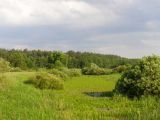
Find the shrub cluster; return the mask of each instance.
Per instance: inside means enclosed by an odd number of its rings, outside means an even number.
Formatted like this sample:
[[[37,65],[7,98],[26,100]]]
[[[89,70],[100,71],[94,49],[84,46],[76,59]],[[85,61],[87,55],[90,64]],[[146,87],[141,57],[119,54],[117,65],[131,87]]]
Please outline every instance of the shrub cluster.
[[[77,77],[82,75],[81,69],[70,69],[64,68],[60,70],[64,73],[65,73],[70,77]]]
[[[26,82],[26,83],[31,84],[33,84],[36,88],[43,89],[63,89],[64,87],[63,81],[56,77],[56,76],[46,73],[42,72],[44,73],[39,73],[37,74],[29,80],[27,81]]]
[[[128,66],[124,65],[121,65],[113,69],[114,72],[121,73],[125,72],[127,70]]]
[[[17,67],[14,67],[10,69],[10,72],[22,72],[23,70],[21,68]]]
[[[70,72],[69,73],[71,77],[77,77],[82,75],[82,73],[81,69],[70,69]]]
[[[82,74],[80,69],[71,69],[65,68],[62,68],[58,69],[52,69],[48,72],[64,80],[67,78],[72,77],[77,77],[82,75],[80,74]]]
[[[153,55],[154,56],[144,57],[137,65],[133,66],[124,73],[117,83],[115,89],[116,92],[126,95],[129,97],[138,97],[138,98],[142,96],[142,95],[146,95],[146,96],[150,95],[155,96],[159,96],[160,94],[160,57]]]
[[[92,64],[88,67],[86,67],[82,69],[82,73],[85,75],[104,75],[112,73],[112,70],[108,69],[101,68],[95,64],[94,63],[90,63]]]
[[[49,73],[54,75],[58,77],[59,78],[60,78],[64,80],[69,77],[67,74],[57,69],[52,69],[48,71],[50,72]]]

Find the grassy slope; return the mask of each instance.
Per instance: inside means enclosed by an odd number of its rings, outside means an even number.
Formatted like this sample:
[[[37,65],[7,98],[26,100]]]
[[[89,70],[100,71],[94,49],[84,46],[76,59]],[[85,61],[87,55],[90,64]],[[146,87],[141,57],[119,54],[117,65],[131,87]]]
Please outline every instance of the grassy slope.
[[[12,81],[12,85],[9,89],[0,92],[0,119],[5,120],[108,120],[116,120],[133,119],[138,120],[136,119],[148,120],[152,119],[155,120],[160,118],[159,111],[160,113],[160,101],[153,98],[149,98],[143,99],[139,101],[134,100],[130,100],[124,97],[111,97],[109,93],[111,92],[114,87],[116,80],[121,76],[117,74],[105,76],[84,76],[70,79],[65,82],[65,89],[60,91],[44,90],[43,91],[35,88],[33,86],[24,84],[23,81],[27,80],[29,76],[33,75],[35,73],[7,73],[8,78]],[[84,93],[89,93],[91,92],[106,92],[106,97],[92,97]]]

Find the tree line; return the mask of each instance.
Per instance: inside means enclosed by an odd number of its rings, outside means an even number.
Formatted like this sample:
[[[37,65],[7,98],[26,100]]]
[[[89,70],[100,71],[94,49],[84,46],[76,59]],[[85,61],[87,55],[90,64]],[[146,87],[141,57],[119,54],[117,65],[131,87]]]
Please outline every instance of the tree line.
[[[46,68],[67,67],[70,68],[83,68],[88,66],[92,63],[94,63],[103,68],[112,68],[121,65],[131,64],[135,64],[138,60],[136,59],[132,59],[124,58],[119,56],[113,55],[106,55],[94,53],[85,52],[81,52],[69,51],[65,53],[64,52],[56,51],[51,51],[33,50],[26,50],[28,49],[20,50],[16,50],[14,49],[10,50],[4,49],[0,49],[0,58],[2,58],[9,62],[10,62],[11,66],[13,67],[17,67],[23,69],[27,69]]]

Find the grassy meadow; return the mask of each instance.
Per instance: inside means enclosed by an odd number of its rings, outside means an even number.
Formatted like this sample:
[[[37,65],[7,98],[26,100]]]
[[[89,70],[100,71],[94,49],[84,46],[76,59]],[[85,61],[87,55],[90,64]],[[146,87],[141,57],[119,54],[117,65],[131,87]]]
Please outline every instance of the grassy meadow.
[[[141,100],[132,100],[125,97],[119,96],[112,96],[112,90],[114,89],[116,82],[120,76],[120,74],[116,74],[96,76],[84,76],[69,78],[65,81],[63,90],[42,90],[38,89],[31,85],[25,84],[23,83],[27,80],[36,73],[34,72],[15,72],[11,73],[5,73],[7,77],[7,81],[10,83],[7,88],[3,89],[0,93],[0,119],[3,120],[160,120],[160,100],[152,97],[145,98],[141,98]]]

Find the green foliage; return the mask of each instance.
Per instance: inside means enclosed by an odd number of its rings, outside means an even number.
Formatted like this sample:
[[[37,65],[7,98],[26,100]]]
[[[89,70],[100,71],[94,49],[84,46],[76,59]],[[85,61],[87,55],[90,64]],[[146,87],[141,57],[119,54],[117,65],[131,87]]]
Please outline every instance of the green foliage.
[[[63,87],[63,81],[56,77],[56,76],[46,73],[38,73],[38,74],[31,78],[30,80],[26,81],[26,83],[33,84],[36,88],[43,89],[59,89],[57,90],[62,89],[63,89],[64,85]]]
[[[23,70],[21,68],[17,67],[12,67],[10,70],[10,72],[22,72]]]
[[[113,70],[108,68],[104,68],[105,72],[105,75],[108,75],[113,73]]]
[[[0,72],[6,72],[10,71],[10,63],[1,58],[0,59]]]
[[[81,69],[72,69],[64,68],[59,69],[64,73],[68,75],[70,77],[77,77],[82,75]]]
[[[48,58],[48,68],[56,68],[63,67],[67,67],[68,57],[67,55],[61,52],[54,52],[50,54]]]
[[[83,75],[82,74],[81,69],[68,69],[68,75],[71,77],[75,77]]]
[[[113,69],[114,72],[121,73],[125,72],[129,67],[132,67],[129,65],[121,65]]]
[[[15,51],[11,53],[9,59],[10,62],[11,60],[11,65],[14,67],[20,67],[22,69],[26,69],[27,67],[27,57],[24,53],[20,53]]]
[[[65,66],[61,63],[63,62],[60,62],[59,60],[55,62],[54,67],[54,68],[59,69],[64,67]]]
[[[154,56],[144,57],[137,65],[133,66],[124,73],[117,83],[115,90],[119,93],[126,95],[129,97],[140,97],[143,95],[149,96],[147,95],[159,96],[160,94],[160,57],[158,56],[152,55]]]
[[[119,65],[124,65],[128,63],[133,64],[135,64],[138,60],[123,58],[119,56],[111,55],[106,55],[93,53],[83,52],[78,52],[70,51],[66,53],[61,52],[57,51],[49,51],[33,50],[31,51],[26,49],[22,50],[10,50],[0,49],[0,57],[5,59],[5,60],[9,61],[12,67],[18,67],[22,69],[23,70],[29,69],[48,68],[52,69],[53,68],[65,67],[72,68],[82,68],[90,66],[91,63],[95,63],[96,64],[102,68],[112,68]]]
[[[57,69],[51,69],[50,71],[49,69],[49,73],[54,75],[64,80],[65,80],[70,76],[66,75],[68,74]]]
[[[64,80],[65,80],[70,77],[77,77],[82,75],[80,74],[82,74],[80,69],[72,69],[64,68],[60,68],[58,69],[53,69],[49,70],[49,73],[54,75]]]
[[[86,67],[82,69],[82,73],[85,75],[104,75],[110,73],[111,71],[103,69],[104,68],[101,68],[97,65],[93,63],[91,63],[90,67]]]
[[[82,68],[90,66],[91,63],[95,63],[97,65],[102,68],[114,68],[116,66],[128,64],[133,64],[137,63],[138,60],[136,59],[129,59],[114,55],[107,55],[94,53],[84,52],[78,52],[70,51],[66,53],[69,57],[68,66],[70,68]]]

